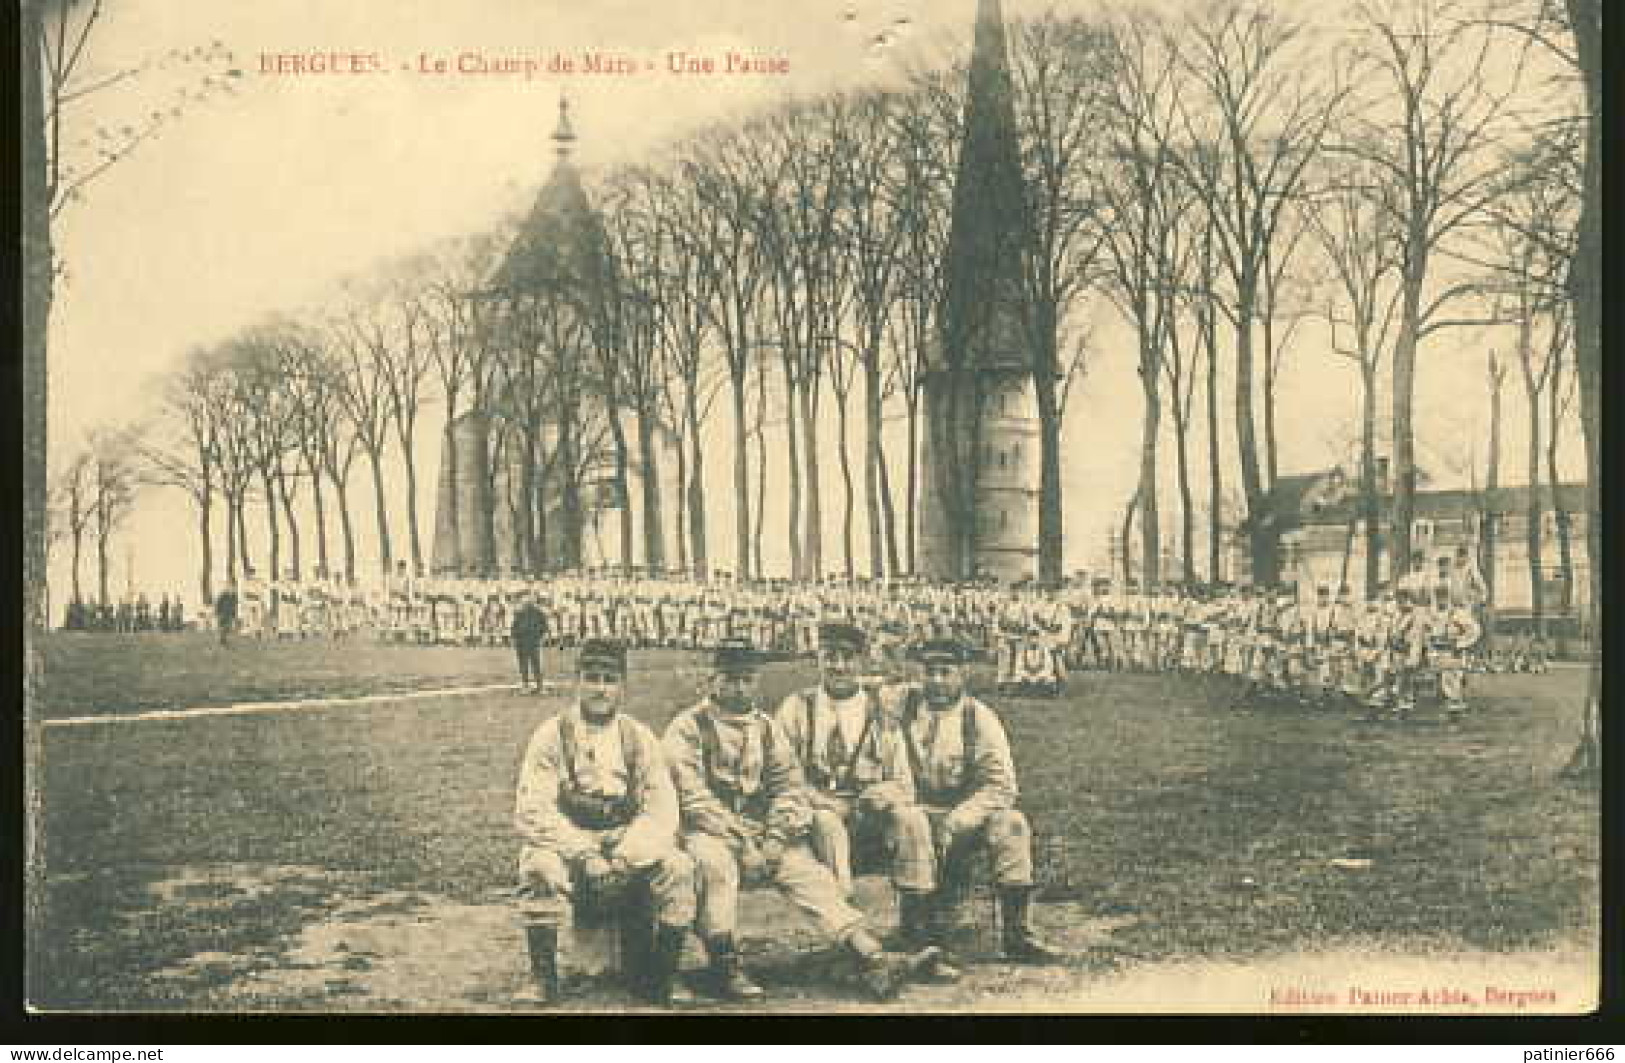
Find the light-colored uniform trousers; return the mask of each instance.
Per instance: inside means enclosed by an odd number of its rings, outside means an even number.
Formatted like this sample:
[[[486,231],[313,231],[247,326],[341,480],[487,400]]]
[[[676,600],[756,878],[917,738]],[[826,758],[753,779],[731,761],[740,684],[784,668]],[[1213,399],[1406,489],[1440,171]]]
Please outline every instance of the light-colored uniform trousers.
[[[673,846],[621,852],[634,874],[645,879],[649,886],[655,918],[662,925],[689,926],[696,915],[696,891],[694,863],[689,854]],[[522,848],[519,863],[520,881],[534,897],[529,906],[529,917],[535,922],[562,925],[567,919],[575,882],[572,872],[585,855],[567,858],[557,850],[526,845]],[[589,836],[600,840],[606,832],[582,831]]]
[[[812,796],[814,808],[808,841],[814,853],[835,875],[844,892],[850,894],[853,887],[851,849],[853,836],[872,832],[879,833],[888,860],[891,879],[896,889],[908,891],[930,891],[936,886],[935,861],[930,820],[924,807],[912,804],[900,804],[877,808],[853,796],[819,791]]]
[[[832,871],[820,862],[805,839],[786,844],[782,858],[772,876],[771,883],[829,939],[841,942],[864,924],[864,915],[850,903]],[[714,834],[686,833],[682,843],[693,862],[696,881],[698,906],[695,929],[704,938],[733,934],[737,927],[738,897],[742,882],[738,841]]]
[[[937,879],[939,883],[963,871],[960,861],[972,854],[978,846],[985,849],[990,859],[994,885],[1000,887],[1023,887],[1034,885],[1033,849],[1030,826],[1024,813],[1016,809],[993,810],[980,822],[951,832],[946,826],[950,809],[926,807],[926,815],[937,827],[943,849],[937,855]]]

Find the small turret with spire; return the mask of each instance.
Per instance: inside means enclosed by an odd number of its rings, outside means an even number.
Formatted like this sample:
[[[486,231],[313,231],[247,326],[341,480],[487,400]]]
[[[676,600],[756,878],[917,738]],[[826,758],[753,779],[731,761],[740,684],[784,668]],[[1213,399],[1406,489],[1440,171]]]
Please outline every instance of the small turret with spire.
[[[567,159],[574,143],[577,138],[570,123],[568,97],[561,94],[559,102],[559,117],[555,131],[551,137],[556,146],[556,151],[561,161]]]

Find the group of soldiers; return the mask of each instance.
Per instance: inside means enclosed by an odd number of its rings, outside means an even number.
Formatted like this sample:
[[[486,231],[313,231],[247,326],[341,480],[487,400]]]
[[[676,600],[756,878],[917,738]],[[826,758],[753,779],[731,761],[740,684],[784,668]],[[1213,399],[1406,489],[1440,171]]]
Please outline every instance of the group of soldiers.
[[[860,986],[877,999],[890,999],[912,981],[953,982],[960,977],[949,932],[971,856],[985,851],[999,900],[1002,954],[1009,962],[1051,964],[1065,959],[1031,930],[1030,901],[1035,886],[1031,829],[1017,805],[1018,784],[1009,742],[997,713],[966,690],[965,669],[973,651],[953,638],[931,638],[910,649],[921,673],[914,680],[884,686],[861,681],[871,662],[870,636],[853,624],[826,621],[815,630],[819,680],[767,712],[756,697],[762,653],[743,639],[725,639],[712,651],[709,684],[701,701],[676,715],[660,738],[621,711],[627,684],[627,647],[618,641],[590,637],[579,646],[573,702],[537,728],[523,757],[516,803],[528,945],[537,994],[550,1001],[559,991],[559,931],[579,905],[636,888],[645,891],[655,926],[646,960],[632,974],[648,1001],[677,1006],[697,999],[678,969],[690,933],[698,935],[708,959],[704,983],[717,998],[748,1003],[765,995],[741,962],[735,934],[741,888],[775,888],[851,960]],[[899,924],[887,940],[853,901],[853,874],[864,853],[876,859],[897,893]]]
[[[186,621],[181,598],[163,594],[155,605],[145,593],[126,596],[118,602],[88,602],[75,598],[65,607],[63,630],[123,633],[158,632],[176,632],[184,630]]]
[[[1322,706],[1355,702],[1376,716],[1404,716],[1415,707],[1418,691],[1437,687],[1450,715],[1466,712],[1467,674],[1482,667],[1482,602],[1447,571],[1412,576],[1358,602],[1346,587],[1317,586],[1309,596],[1292,587],[1138,585],[1107,580],[1070,580],[1059,587],[918,581],[706,581],[660,576],[578,573],[542,579],[417,578],[404,569],[372,588],[337,578],[265,583],[251,576],[242,584],[237,608],[242,630],[272,637],[350,637],[365,628],[385,642],[421,645],[516,646],[515,620],[524,609],[526,634],[541,646],[568,647],[608,637],[632,649],[664,648],[709,651],[729,640],[742,640],[761,653],[794,657],[814,654],[820,624],[848,623],[868,632],[878,659],[895,662],[902,647],[935,638],[953,638],[993,664],[1000,691],[1058,697],[1073,671],[1173,672],[1230,678],[1247,698],[1289,699]]]
[[[1443,583],[1384,587],[1375,598],[1356,602],[1347,586],[1318,585],[1307,602],[1291,587],[1270,591],[1245,586],[1213,592],[1200,588],[1149,596],[1101,594],[1079,618],[1058,657],[1065,667],[1118,671],[1157,671],[1221,677],[1238,684],[1246,700],[1281,699],[1328,707],[1351,703],[1363,707],[1374,717],[1405,716],[1415,709],[1419,689],[1436,681],[1447,712],[1455,718],[1467,711],[1467,676],[1478,667],[1484,630],[1478,609]]]

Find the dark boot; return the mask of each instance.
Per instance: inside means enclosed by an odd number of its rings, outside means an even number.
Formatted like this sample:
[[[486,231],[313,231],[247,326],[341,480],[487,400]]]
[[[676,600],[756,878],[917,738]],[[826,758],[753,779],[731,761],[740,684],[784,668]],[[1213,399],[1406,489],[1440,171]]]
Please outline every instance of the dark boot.
[[[656,930],[653,944],[648,984],[649,1002],[664,1007],[683,1007],[693,1005],[696,1001],[694,994],[681,980],[679,968],[688,934],[687,927],[661,925]]]
[[[941,984],[957,983],[962,973],[949,957],[946,948],[945,916],[935,894],[910,891],[899,891],[899,926],[890,948],[897,952],[925,957],[915,965],[912,975],[919,981]]]
[[[846,945],[857,961],[859,980],[866,991],[874,1000],[884,1001],[893,999],[909,981],[918,980],[936,964],[943,961],[942,949],[928,947],[909,953],[886,951],[878,940],[865,930],[858,930],[847,940]]]
[[[1013,962],[1042,965],[1063,963],[1066,959],[1064,954],[1036,939],[1029,923],[1029,905],[1033,888],[1029,886],[1001,888],[999,894],[1003,953],[1005,958]]]
[[[745,974],[734,939],[732,935],[719,935],[710,939],[706,943],[711,963],[711,971],[718,996],[726,1000],[744,1002],[758,1002],[765,996],[765,991]]]
[[[550,924],[528,924],[525,929],[531,969],[536,992],[541,1003],[555,1003],[560,998],[560,984],[558,966],[558,927]]]

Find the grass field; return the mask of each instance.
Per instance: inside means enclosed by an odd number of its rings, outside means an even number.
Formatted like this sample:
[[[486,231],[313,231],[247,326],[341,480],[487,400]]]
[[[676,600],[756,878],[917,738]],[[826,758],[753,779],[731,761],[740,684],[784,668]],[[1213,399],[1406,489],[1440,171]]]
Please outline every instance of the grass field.
[[[558,703],[499,691],[284,712],[134,721],[116,718],[147,708],[487,685],[511,680],[505,651],[246,643],[224,652],[201,636],[59,636],[47,645],[47,716],[108,716],[108,721],[43,728],[43,773],[33,780],[43,808],[43,888],[33,896],[29,998],[39,1008],[284,1010],[504,1010],[523,979],[523,950],[507,903],[516,846],[508,822],[518,759],[528,734]],[[1071,970],[1031,972],[979,965],[963,986],[918,992],[909,1007],[1091,1009],[1103,1001],[1178,1009],[1223,965],[1295,978],[1393,957],[1430,957],[1502,978],[1570,978],[1596,949],[1598,824],[1597,793],[1553,781],[1571,746],[1582,671],[1478,679],[1473,716],[1464,724],[1367,725],[1341,714],[1233,704],[1230,694],[1181,677],[1079,675],[1063,701],[997,701],[1013,739],[1026,806],[1040,831],[1064,836],[1079,901],[1042,906],[1037,919],[1048,935],[1076,947],[1111,946]],[[630,710],[659,728],[694,696],[695,659],[681,653],[634,655]],[[847,991],[807,975],[765,941],[752,941],[781,1009],[859,1008]],[[774,699],[811,677],[805,664],[770,667],[763,692]],[[1123,979],[1186,971],[1157,988]],[[1240,996],[1264,1010],[1270,980]]]

